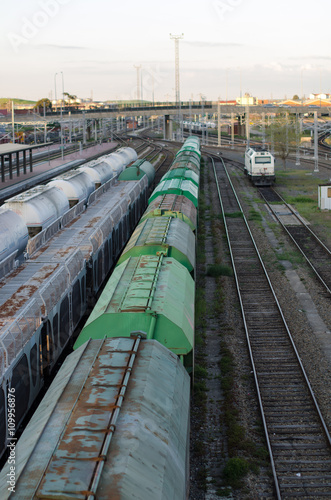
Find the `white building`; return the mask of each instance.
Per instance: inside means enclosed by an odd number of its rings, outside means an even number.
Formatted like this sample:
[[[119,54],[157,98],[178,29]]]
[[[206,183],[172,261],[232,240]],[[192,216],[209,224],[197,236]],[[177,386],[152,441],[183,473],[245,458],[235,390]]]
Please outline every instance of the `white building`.
[[[324,184],[318,186],[318,205],[321,210],[331,210],[331,184]]]
[[[330,94],[322,93],[316,94],[312,93],[309,95],[309,99],[311,100],[318,99],[330,99],[331,97],[331,95]]]
[[[245,93],[243,97],[237,97],[236,100],[237,104],[242,105],[254,105],[258,104],[258,100],[256,97],[252,97],[250,94],[246,93]]]

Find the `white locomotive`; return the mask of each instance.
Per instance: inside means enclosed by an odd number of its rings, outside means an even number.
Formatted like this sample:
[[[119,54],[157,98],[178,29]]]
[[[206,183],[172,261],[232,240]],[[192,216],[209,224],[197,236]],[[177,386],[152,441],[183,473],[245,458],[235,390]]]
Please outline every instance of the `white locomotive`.
[[[261,148],[255,147],[256,148],[249,147],[245,153],[245,174],[250,178],[254,185],[259,186],[269,186],[274,185],[275,179],[274,156],[269,152]]]

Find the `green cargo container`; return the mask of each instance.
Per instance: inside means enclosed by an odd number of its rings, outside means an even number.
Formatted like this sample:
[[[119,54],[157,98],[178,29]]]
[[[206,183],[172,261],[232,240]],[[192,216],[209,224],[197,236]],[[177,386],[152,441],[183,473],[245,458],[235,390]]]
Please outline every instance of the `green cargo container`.
[[[148,179],[148,185],[151,185],[154,179],[155,175],[155,170],[152,164],[144,159],[138,160],[132,165],[122,171],[118,179],[121,181],[134,180],[138,180],[146,174]]]
[[[145,255],[159,255],[162,253],[169,257],[173,257],[191,272],[192,272],[195,266],[195,237],[191,229],[186,223],[181,220],[170,217],[157,217],[155,218],[148,218],[141,222],[136,228],[121,256],[117,264],[117,266],[130,257]]]
[[[147,338],[156,340],[176,354],[187,358],[182,358],[186,366],[192,367],[192,352],[194,344],[194,303],[195,287],[194,282],[187,269],[172,258],[161,256],[153,256],[131,257],[115,268],[113,273],[75,344],[75,350],[89,339],[108,337],[129,336],[130,332],[139,330],[147,333]]]
[[[187,144],[189,145],[185,145],[178,151],[177,155],[181,154],[183,152],[191,152],[196,154],[200,156],[201,158],[201,153],[199,149],[200,148],[197,148],[193,145]]]
[[[169,168],[170,171],[179,168],[183,168],[194,171],[199,177],[200,175],[200,162],[197,164],[186,158],[182,159],[178,159],[176,158]]]
[[[194,135],[190,135],[185,141],[184,146],[188,144],[191,144],[197,147],[198,148],[200,148],[200,138]]]
[[[196,173],[191,170],[184,168],[175,168],[177,169],[172,169],[170,170],[162,177],[161,182],[167,180],[175,179],[175,178],[192,181],[196,186],[199,186],[199,177]]]
[[[193,151],[181,150],[176,154],[174,162],[175,161],[181,160],[187,159],[185,160],[191,161],[200,166],[201,156],[198,152]]]
[[[198,188],[192,181],[179,179],[173,179],[160,182],[153,192],[148,201],[149,204],[157,197],[163,194],[174,194],[183,195],[187,197],[197,208],[198,204]]]
[[[154,199],[149,205],[142,217],[141,222],[147,218],[162,217],[170,217],[177,218],[184,221],[195,233],[197,226],[197,210],[193,203],[183,195],[169,194],[165,195],[161,195]]]

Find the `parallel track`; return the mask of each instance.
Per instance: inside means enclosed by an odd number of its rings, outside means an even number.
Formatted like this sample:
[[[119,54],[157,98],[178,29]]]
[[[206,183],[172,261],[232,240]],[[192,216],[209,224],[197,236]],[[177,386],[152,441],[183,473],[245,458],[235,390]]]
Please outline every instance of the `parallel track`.
[[[315,499],[331,497],[331,438],[321,413],[272,286],[227,172],[224,164],[218,157],[216,165],[212,161],[224,219],[246,334],[272,469],[277,500],[301,497],[307,499]]]
[[[329,294],[331,294],[331,252],[318,237],[298,215],[288,203],[272,188],[259,188],[259,191],[269,208],[305,258],[310,266]],[[269,203],[277,201],[285,205],[297,224],[286,224],[277,213],[277,205],[272,205]]]

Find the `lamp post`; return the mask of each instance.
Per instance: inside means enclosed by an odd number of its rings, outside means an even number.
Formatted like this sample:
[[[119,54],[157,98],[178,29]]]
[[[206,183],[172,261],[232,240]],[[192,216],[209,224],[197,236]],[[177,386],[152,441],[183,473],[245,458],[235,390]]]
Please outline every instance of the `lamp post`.
[[[64,104],[64,78],[63,73],[61,70],[62,80],[62,94],[63,106]]]
[[[181,127],[180,121],[181,119],[181,111],[180,92],[180,88],[179,65],[179,40],[183,38],[184,34],[178,35],[174,35],[170,33],[170,37],[175,43],[175,83],[176,95],[177,115],[178,127],[180,127]],[[182,137],[181,128],[177,129],[177,139],[182,140]]]
[[[57,112],[57,99],[56,84],[56,79],[57,73],[55,73],[54,78],[55,94],[55,106]]]

